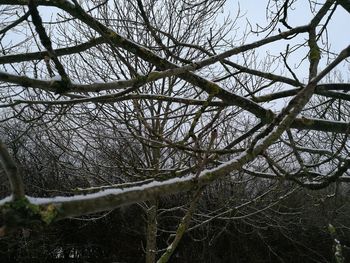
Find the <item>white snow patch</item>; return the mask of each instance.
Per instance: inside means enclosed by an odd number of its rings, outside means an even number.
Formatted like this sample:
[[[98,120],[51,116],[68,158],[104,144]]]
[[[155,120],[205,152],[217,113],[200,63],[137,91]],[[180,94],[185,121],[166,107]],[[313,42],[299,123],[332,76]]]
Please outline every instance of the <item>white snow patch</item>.
[[[106,83],[102,80],[94,80],[93,83],[98,84],[104,84]]]
[[[86,200],[94,199],[104,197],[110,195],[117,195],[123,193],[135,191],[143,191],[155,187],[164,185],[168,185],[180,182],[189,181],[195,177],[192,175],[190,176],[170,179],[165,181],[154,181],[144,185],[140,186],[131,187],[126,189],[107,189],[99,191],[95,193],[83,195],[82,194],[71,196],[58,196],[50,198],[40,198],[28,196],[25,197],[30,201],[30,203],[38,205],[53,203],[59,203],[75,201]]]
[[[0,206],[4,205],[4,204],[13,200],[13,196],[11,195],[9,196],[8,196],[0,200]]]
[[[241,153],[236,157],[226,162],[224,162],[216,167],[211,169],[204,169],[201,173],[199,177],[205,176],[208,173],[214,173],[222,169],[223,168],[229,167],[236,163],[242,158],[246,156],[247,152],[247,150]]]

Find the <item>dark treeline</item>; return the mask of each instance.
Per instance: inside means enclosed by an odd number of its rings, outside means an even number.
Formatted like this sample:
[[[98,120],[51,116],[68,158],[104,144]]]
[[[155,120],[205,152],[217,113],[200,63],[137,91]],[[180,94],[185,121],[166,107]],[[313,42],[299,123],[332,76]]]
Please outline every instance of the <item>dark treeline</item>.
[[[343,185],[329,187],[321,191],[311,191],[304,189],[298,189],[290,183],[275,183],[268,181],[264,184],[253,179],[239,182],[238,176],[233,179],[227,179],[219,181],[207,188],[202,196],[190,227],[176,251],[170,262],[335,262],[335,238],[341,243],[343,258],[348,258],[350,245],[349,218],[350,209],[346,189]],[[63,220],[47,226],[37,225],[19,229],[14,233],[0,238],[0,257],[2,263],[9,262],[144,262],[147,225],[145,211],[142,204],[122,207],[110,212]],[[71,177],[73,167],[62,168],[62,163],[55,162],[55,149],[48,147],[39,154],[43,158],[36,161],[29,155],[29,151],[18,152],[12,149],[16,160],[22,164],[22,174],[26,181],[27,193],[33,196],[51,196],[78,191],[79,187],[92,186],[82,177]],[[169,244],[169,238],[185,211],[191,194],[183,194],[160,198],[157,220],[158,226],[157,244],[159,249],[158,254]],[[6,180],[2,180],[1,196],[7,195],[8,188]],[[272,193],[260,198],[253,198],[273,187]],[[336,232],[332,237],[328,224],[335,226]],[[242,206],[247,200],[256,200],[248,205]],[[282,196],[286,196],[281,201],[275,202]],[[80,169],[80,173],[87,172]]]

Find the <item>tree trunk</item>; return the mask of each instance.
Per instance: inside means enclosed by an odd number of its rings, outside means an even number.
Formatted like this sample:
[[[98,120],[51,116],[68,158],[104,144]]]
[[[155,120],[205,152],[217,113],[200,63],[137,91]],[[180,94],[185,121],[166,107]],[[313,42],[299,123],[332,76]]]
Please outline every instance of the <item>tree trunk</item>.
[[[154,199],[149,202],[149,207],[147,211],[146,210],[147,218],[147,226],[146,245],[146,263],[154,263],[156,258],[157,246],[157,219],[158,201]]]

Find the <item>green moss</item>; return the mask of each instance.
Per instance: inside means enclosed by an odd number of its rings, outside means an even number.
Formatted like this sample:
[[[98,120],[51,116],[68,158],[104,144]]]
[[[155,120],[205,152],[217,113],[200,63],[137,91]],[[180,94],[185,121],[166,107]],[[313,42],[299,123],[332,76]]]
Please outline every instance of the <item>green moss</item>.
[[[208,86],[210,90],[209,91],[209,95],[214,96],[218,94],[219,94],[220,90],[220,88],[217,84],[213,83],[210,83],[209,81]]]
[[[108,32],[108,36],[111,38],[113,38],[117,37],[117,35],[113,30],[109,30]]]
[[[57,208],[53,205],[51,204],[49,205],[43,209],[40,210],[40,213],[42,221],[46,223],[46,224],[50,224],[56,217],[58,213]]]
[[[1,208],[1,213],[4,220],[5,225],[8,227],[28,226],[40,222],[40,217],[38,214],[39,209],[37,206],[30,204],[27,198],[23,198],[18,200],[6,203]]]
[[[335,235],[336,234],[336,230],[334,226],[331,224],[328,225],[328,230],[331,235]]]
[[[8,202],[3,206],[6,208],[20,209],[26,206],[29,202],[27,198],[22,198],[20,199],[12,202]]]
[[[27,226],[31,227],[34,225],[39,225],[44,222],[44,223],[49,224],[55,219],[58,213],[57,209],[53,204],[43,207],[30,203],[26,197],[21,199],[10,202],[5,203],[0,209],[4,222],[7,227],[23,227]]]
[[[206,175],[205,176],[208,181],[212,181],[216,179],[215,173],[206,173]]]
[[[268,123],[272,122],[275,116],[275,115],[272,110],[267,110],[266,115],[266,122]]]
[[[146,76],[137,76],[135,77],[136,81],[136,85],[141,85],[145,83],[146,82],[147,82],[148,77]]]
[[[320,58],[320,48],[319,50],[318,46],[315,47],[310,50],[310,60],[312,61],[321,59]]]
[[[61,79],[63,80],[56,81],[52,81],[50,85],[51,88],[55,90],[55,94],[63,94],[67,92],[71,89],[71,83],[69,79],[70,78],[65,77]]]
[[[162,77],[162,74],[159,72],[154,71],[152,72],[148,75],[147,80],[150,81],[156,80]]]
[[[197,138],[193,130],[190,130],[189,133],[189,137],[193,138],[195,141]]]
[[[314,124],[314,120],[308,119],[304,117],[301,118],[302,123],[306,126],[310,126]]]
[[[319,60],[321,56],[321,53],[316,41],[312,40],[309,40],[308,45],[309,43],[310,50],[309,57],[310,61],[312,61]]]
[[[209,101],[207,99],[203,104],[204,107],[208,107],[209,105]]]
[[[178,227],[178,229],[177,233],[183,235],[186,230],[186,225],[185,224],[181,222]]]

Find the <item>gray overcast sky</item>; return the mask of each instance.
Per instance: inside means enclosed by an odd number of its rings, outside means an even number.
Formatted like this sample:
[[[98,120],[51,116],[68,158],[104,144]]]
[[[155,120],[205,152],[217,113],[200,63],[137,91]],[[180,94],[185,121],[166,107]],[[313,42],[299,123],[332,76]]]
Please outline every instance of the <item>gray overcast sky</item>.
[[[256,28],[256,24],[263,26],[267,26],[266,11],[268,0],[246,0],[242,1],[234,0],[228,0],[225,8],[225,12],[230,12],[230,14],[235,15],[239,7],[242,15],[245,14],[244,18],[241,19],[242,27],[241,29],[244,30],[245,24],[245,19],[248,19],[255,30]],[[350,14],[345,11],[341,6],[338,6],[336,11],[329,23],[329,29],[328,34],[331,45],[331,51],[338,52],[350,44],[350,36],[349,32],[350,22]],[[310,10],[308,0],[298,1],[293,5],[294,9],[290,11],[288,18],[288,23],[293,27],[303,25],[309,22],[312,16]],[[266,52],[277,55],[285,49],[285,45],[281,42],[270,45],[259,49],[259,53],[262,57],[266,56]],[[289,58],[288,62],[293,66],[299,64],[300,59],[305,55],[300,52]],[[339,69],[345,79],[349,79],[349,67],[340,67]],[[249,38],[250,42],[254,40],[260,39],[266,35],[266,33],[259,36],[253,35]],[[302,65],[296,72],[303,75],[305,72],[306,66]],[[324,61],[320,63],[320,67],[324,66],[324,64],[328,62]],[[318,1],[320,4],[326,1]],[[286,30],[285,28],[281,27],[281,30]],[[304,52],[308,52],[305,49]]]
[[[268,0],[227,0],[224,10],[224,14],[236,15],[240,6],[240,14],[245,16],[239,19],[238,24],[240,27],[238,36],[242,36],[246,26],[246,19],[248,19],[252,26],[256,29],[256,24],[263,26],[267,25],[268,22],[266,18],[266,7]],[[350,44],[350,34],[348,32],[350,25],[350,16],[340,5],[337,9],[335,14],[329,24],[329,30],[328,32],[331,45],[331,51],[338,52],[348,45]],[[288,22],[292,26],[298,26],[303,25],[309,22],[312,15],[309,9],[309,4],[307,0],[299,0],[293,5],[294,9],[290,12]],[[266,53],[273,55],[277,55],[285,50],[285,43],[281,42],[271,44],[258,49],[256,49],[261,58],[266,57]],[[292,67],[297,66],[300,61],[305,55],[307,52],[307,48],[288,58],[288,62]],[[50,8],[51,12],[43,12],[48,8],[40,8],[41,14],[46,20],[50,20],[52,13],[55,13],[56,9]],[[294,70],[302,77],[306,77],[307,67],[307,63]],[[17,40],[24,39],[20,36],[23,32],[19,32],[19,35],[13,34],[3,41]],[[349,79],[349,67],[344,67],[340,69],[345,80]],[[248,39],[248,43],[262,38],[267,34],[265,33],[258,36],[252,34]],[[321,67],[328,62],[324,61],[319,65]],[[286,29],[281,27],[282,31]],[[322,3],[325,1],[318,1]],[[299,37],[299,43],[301,40]]]
[[[339,50],[350,44],[350,35],[347,30],[350,25],[350,14],[345,11],[341,6],[338,6],[336,12],[333,16],[329,24],[329,36],[336,39],[338,41],[332,41],[335,50]],[[267,24],[266,17],[266,10],[265,10],[268,0],[246,0],[242,1],[232,0],[228,0],[228,7],[236,9],[238,1],[242,11],[242,12],[246,12],[246,16],[253,25],[257,23]],[[291,14],[288,19],[291,26],[296,26],[305,24],[309,21],[312,16],[309,10],[309,5],[307,0],[298,1],[294,4],[295,10],[291,12]],[[320,2],[326,2],[324,1],[317,1]]]

